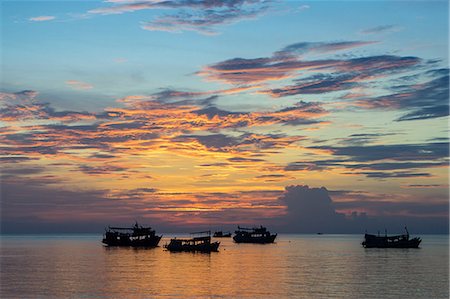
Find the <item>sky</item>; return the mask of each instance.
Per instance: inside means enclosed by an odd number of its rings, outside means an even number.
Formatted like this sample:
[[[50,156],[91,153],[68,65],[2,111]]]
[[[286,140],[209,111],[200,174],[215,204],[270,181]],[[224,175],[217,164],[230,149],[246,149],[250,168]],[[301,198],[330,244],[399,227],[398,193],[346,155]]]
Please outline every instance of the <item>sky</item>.
[[[1,1],[1,78],[0,101],[1,229],[2,233],[98,232],[108,225],[126,225],[138,221],[165,232],[186,232],[198,229],[234,229],[238,225],[266,225],[279,232],[314,233],[358,233],[387,229],[391,232],[401,232],[406,224],[412,233],[448,233],[449,194],[448,157],[449,74],[448,63],[448,1],[284,1],[238,0],[108,0],[104,1]]]

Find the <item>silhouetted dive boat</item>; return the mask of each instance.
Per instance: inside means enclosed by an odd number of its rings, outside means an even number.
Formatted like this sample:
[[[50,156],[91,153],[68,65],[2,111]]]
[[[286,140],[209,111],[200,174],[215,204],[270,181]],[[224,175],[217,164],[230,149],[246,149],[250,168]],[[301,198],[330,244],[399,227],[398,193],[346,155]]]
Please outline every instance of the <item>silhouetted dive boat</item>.
[[[387,236],[387,232],[384,236],[368,234],[366,233],[364,237],[362,244],[365,248],[417,248],[421,242],[421,238],[416,237],[409,239],[409,232],[405,226],[406,234],[401,235]]]
[[[174,238],[170,240],[169,244],[163,245],[167,250],[173,252],[207,252],[205,253],[217,251],[220,244],[220,242],[211,242],[211,233],[212,232],[208,231],[193,233],[191,234],[205,234],[207,235],[195,237],[187,239],[182,239]]]
[[[213,237],[218,238],[231,237],[232,233],[231,235],[231,232],[225,232],[225,233],[221,231],[216,231],[213,236]]]
[[[258,228],[245,228],[238,226],[238,230],[235,231],[235,235],[232,239],[237,243],[258,243],[262,244],[269,243],[273,243],[277,235],[278,234],[271,234],[265,227],[261,226]]]
[[[111,227],[109,226],[104,235],[102,242],[103,243],[108,246],[121,246],[144,247],[157,247],[162,235],[158,236],[155,231],[149,227],[144,227],[140,225],[136,222],[134,226],[129,228],[117,227]]]

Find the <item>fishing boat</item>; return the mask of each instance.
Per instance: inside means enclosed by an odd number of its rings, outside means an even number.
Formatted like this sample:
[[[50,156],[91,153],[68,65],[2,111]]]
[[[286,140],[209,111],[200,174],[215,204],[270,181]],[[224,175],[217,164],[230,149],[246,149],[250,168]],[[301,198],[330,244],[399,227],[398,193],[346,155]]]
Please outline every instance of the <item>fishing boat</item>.
[[[191,238],[175,238],[171,239],[169,243],[164,246],[168,251],[175,252],[202,252],[206,253],[218,251],[218,248],[221,242],[211,242],[211,231],[204,231],[202,232],[190,233],[193,235],[199,234],[200,236],[195,237]]]
[[[225,233],[221,231],[216,231],[215,233],[214,231],[213,237],[218,238],[232,237],[230,236],[232,235],[231,232],[225,232]]]
[[[140,225],[136,222],[134,226],[130,227],[113,227],[109,226],[104,235],[102,242],[103,243],[108,246],[121,246],[144,247],[157,247],[162,235],[158,236],[155,231],[150,227],[145,227]]]
[[[245,228],[238,226],[238,230],[235,231],[235,235],[232,239],[237,243],[261,243],[259,244],[273,243],[277,235],[278,234],[271,234],[265,227],[261,226],[258,228]]]
[[[409,232],[405,226],[406,233],[401,235],[388,236],[386,231],[385,236],[375,235],[366,233],[364,237],[364,241],[362,243],[363,247],[368,248],[417,248],[421,242],[421,238],[415,237],[410,239]]]

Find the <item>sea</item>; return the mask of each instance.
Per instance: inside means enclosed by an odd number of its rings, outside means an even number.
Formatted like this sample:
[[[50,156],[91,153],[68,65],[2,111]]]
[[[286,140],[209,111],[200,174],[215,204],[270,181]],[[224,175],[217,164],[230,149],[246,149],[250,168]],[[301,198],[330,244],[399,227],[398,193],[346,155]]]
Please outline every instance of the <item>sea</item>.
[[[10,235],[1,237],[0,298],[449,298],[449,235],[422,235],[422,243],[419,249],[366,249],[361,246],[363,235],[310,235],[290,234],[278,235],[275,244],[234,244],[231,238],[221,238],[219,252],[206,253],[170,253],[162,247],[173,235],[164,235],[159,247],[150,249],[118,248],[104,247],[101,243],[102,235]]]

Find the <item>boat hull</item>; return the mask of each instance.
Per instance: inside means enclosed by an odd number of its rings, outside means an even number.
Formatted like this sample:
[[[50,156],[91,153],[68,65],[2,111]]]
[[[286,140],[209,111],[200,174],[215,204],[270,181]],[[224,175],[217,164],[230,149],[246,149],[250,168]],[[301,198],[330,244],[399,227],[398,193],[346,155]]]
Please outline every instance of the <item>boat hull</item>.
[[[163,236],[154,236],[154,237],[136,240],[131,240],[131,242],[130,246],[135,247],[157,247],[162,237]]]
[[[202,252],[206,253],[213,252],[217,252],[220,244],[220,242],[216,242],[201,244],[189,245],[191,244],[181,244],[177,242],[172,242],[172,241],[167,245],[165,247],[168,251],[175,252]]]
[[[383,237],[372,235],[365,234],[365,239],[362,243],[363,247],[368,248],[418,248],[422,240],[419,238],[415,238],[409,239],[409,237],[405,235],[406,236]]]
[[[107,236],[103,238],[102,243],[110,247],[157,247],[162,237],[163,236],[159,236],[155,235],[155,236],[139,239],[129,239],[131,238],[125,236],[121,237]]]
[[[261,244],[274,243],[277,234],[270,235],[266,236],[245,236],[238,234],[234,236],[233,239],[236,243],[254,243]]]

